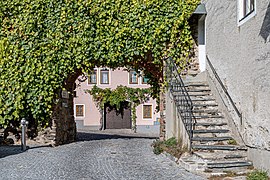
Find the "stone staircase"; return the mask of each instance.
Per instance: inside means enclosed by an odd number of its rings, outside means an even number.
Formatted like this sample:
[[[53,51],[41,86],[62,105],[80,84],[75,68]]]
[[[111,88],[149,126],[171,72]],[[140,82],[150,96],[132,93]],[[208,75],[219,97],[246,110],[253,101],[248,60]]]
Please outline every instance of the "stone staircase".
[[[219,175],[231,173],[235,174],[246,174],[252,167],[252,162],[248,161],[247,156],[247,148],[238,144],[234,139],[231,133],[226,120],[221,112],[219,111],[218,106],[212,94],[208,84],[205,82],[185,82],[185,86],[192,101],[193,105],[193,114],[196,120],[195,127],[193,131],[192,144],[192,154],[185,156],[180,159],[180,163],[192,171],[201,171],[213,175]],[[177,100],[177,96],[182,96],[177,92],[172,92],[173,95]]]

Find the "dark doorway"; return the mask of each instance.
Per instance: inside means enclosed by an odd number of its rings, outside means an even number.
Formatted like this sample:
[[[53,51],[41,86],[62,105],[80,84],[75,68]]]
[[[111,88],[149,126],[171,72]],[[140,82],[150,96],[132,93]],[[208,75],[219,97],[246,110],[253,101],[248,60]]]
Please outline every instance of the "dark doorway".
[[[104,129],[131,129],[131,109],[128,102],[122,102],[121,105],[120,110],[117,110],[115,106],[110,106],[109,104],[105,104],[105,110],[104,125],[105,125]]]

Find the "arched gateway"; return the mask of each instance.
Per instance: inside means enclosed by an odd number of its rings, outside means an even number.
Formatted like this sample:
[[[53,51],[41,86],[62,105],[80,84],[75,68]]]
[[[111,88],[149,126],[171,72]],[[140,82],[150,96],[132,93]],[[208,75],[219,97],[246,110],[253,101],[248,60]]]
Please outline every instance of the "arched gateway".
[[[74,83],[78,76],[94,67],[127,67],[144,70],[146,76],[150,78],[150,83],[153,88],[152,94],[154,98],[158,97],[160,88],[163,83],[163,57],[173,57],[179,66],[184,67],[189,59],[192,42],[188,19],[200,0],[176,1],[172,0],[168,1],[155,0],[151,1],[129,1],[117,0],[112,3],[111,1],[87,0],[70,1],[64,0],[57,1],[53,0],[15,0],[13,1],[0,1],[0,68],[1,72],[0,81],[0,124],[5,127],[17,124],[24,117],[32,119],[35,124],[43,127],[53,125],[49,136],[58,144],[74,141],[76,137],[76,128],[73,113],[73,97]]]

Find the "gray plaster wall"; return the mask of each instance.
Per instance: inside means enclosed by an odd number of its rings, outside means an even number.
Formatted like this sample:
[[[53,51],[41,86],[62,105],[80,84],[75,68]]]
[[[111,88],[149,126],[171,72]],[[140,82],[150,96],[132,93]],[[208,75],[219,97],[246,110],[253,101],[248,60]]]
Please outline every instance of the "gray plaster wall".
[[[224,100],[225,105],[231,113],[235,125],[243,138],[245,144],[250,148],[249,153],[249,157],[253,160],[255,164],[270,170],[270,0],[256,0],[256,15],[240,26],[238,25],[237,12],[237,0],[224,0],[220,1],[214,0],[201,0],[205,3],[207,12],[206,23],[206,52],[216,71],[232,98],[235,104],[242,114],[242,123],[238,116],[234,113],[230,104],[225,104],[229,102]],[[207,71],[211,71],[208,65]],[[262,158],[257,158],[257,156]]]
[[[166,135],[165,139],[170,139],[168,138],[175,137],[182,145],[182,146],[189,149],[190,147],[190,143],[189,136],[185,128],[185,126],[181,118],[181,117],[177,111],[177,108],[173,99],[173,97],[169,90],[167,90],[166,93],[166,127],[165,125],[166,131]]]

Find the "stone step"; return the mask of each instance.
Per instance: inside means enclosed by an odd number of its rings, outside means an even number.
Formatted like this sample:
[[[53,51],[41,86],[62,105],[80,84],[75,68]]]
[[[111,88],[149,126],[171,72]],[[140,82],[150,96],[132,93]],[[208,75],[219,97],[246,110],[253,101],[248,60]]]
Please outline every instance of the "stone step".
[[[193,113],[202,113],[213,114],[220,113],[218,109],[193,109]]]
[[[200,117],[197,119],[206,119],[203,117],[205,117],[208,116],[206,117],[213,116],[221,116],[219,117],[213,117],[216,118],[222,118],[223,117],[220,112],[196,112],[195,110],[195,113],[192,109],[192,112],[196,119],[196,117]],[[201,117],[203,118],[200,118]]]
[[[216,168],[229,168],[242,167],[246,167],[254,165],[251,162],[247,161],[229,161],[227,162],[215,162],[207,163],[207,168],[211,169]]]
[[[194,124],[196,125],[194,126],[207,126],[205,127],[212,126],[224,126],[228,124],[225,122],[198,122]]]
[[[221,115],[194,115],[196,119],[203,119],[216,118],[225,118]]]
[[[211,95],[209,92],[195,92],[197,93],[193,92],[195,93],[188,93],[190,97],[194,97],[198,98],[196,97],[200,98],[212,96]],[[184,96],[186,96],[182,94],[182,90],[173,90],[173,94],[176,96],[181,96],[179,97]]]
[[[214,180],[216,176],[216,179],[229,180],[245,180],[247,174],[252,172],[252,166],[243,166],[245,167],[240,167],[222,168],[215,168],[209,169],[211,168],[205,168],[205,172],[207,172],[207,174],[213,177]],[[229,177],[231,178],[219,178],[221,177]],[[231,177],[232,175],[234,177]]]
[[[224,151],[220,150],[220,151],[209,152],[201,151],[197,151],[193,152],[195,155],[201,158],[209,161],[210,160],[216,160],[233,159],[242,159],[246,160],[247,156],[245,151],[235,151],[237,152],[231,151]]]
[[[190,87],[185,88],[187,89],[188,93],[199,92],[210,92],[211,91],[209,87],[202,87],[198,88],[197,86],[197,88],[191,87],[193,88]]]
[[[193,136],[192,141],[200,141],[198,142],[207,141],[205,142],[212,141],[222,141],[231,140],[234,138],[227,136],[223,136],[225,137],[194,137]]]
[[[195,130],[200,131],[198,130],[202,131],[202,132],[202,133],[194,133],[196,134],[208,134],[212,133],[212,134],[214,133],[215,135],[220,137],[221,136],[220,134],[222,134],[223,137],[224,135],[224,133],[228,133],[228,135],[228,136],[232,136],[230,135],[229,135],[229,131],[230,132],[227,125],[223,125],[225,126],[195,126]],[[203,131],[209,131],[205,133],[204,133],[203,132]]]
[[[213,118],[222,118],[224,117],[220,114],[222,113],[216,112],[211,113],[209,112],[210,113],[204,112],[194,112],[192,111],[195,118],[200,119],[205,119],[205,117],[210,119]]]
[[[208,101],[208,103],[212,103],[216,101],[215,100],[213,97],[207,97],[209,96],[203,97],[198,97],[192,96],[194,97],[191,97],[192,102],[195,102],[201,103],[201,101],[204,102],[204,101]],[[194,104],[196,103],[192,103]]]
[[[207,104],[201,103],[194,104],[193,102],[193,107],[199,107],[197,108],[206,107],[216,107],[219,105],[216,103],[211,103]]]
[[[210,127],[214,127],[219,126],[217,127],[223,126],[227,126],[227,123],[222,121],[218,121],[212,122],[214,121],[210,121],[206,122],[208,121],[200,122],[202,121],[196,121],[198,122],[193,123],[195,122],[191,123],[185,123],[188,125],[192,124],[193,125],[198,128],[201,127],[207,128]]]
[[[185,82],[184,80],[185,87],[201,87],[199,86],[204,87],[209,87],[209,86],[206,82],[202,83],[198,82]]]
[[[227,133],[230,131],[227,129],[198,129],[200,130],[197,129],[192,131],[194,132],[192,133],[196,134],[209,133]]]
[[[195,150],[225,150],[230,151],[241,150],[245,150],[246,152],[247,148],[238,146],[228,145],[192,145],[192,148]]]

